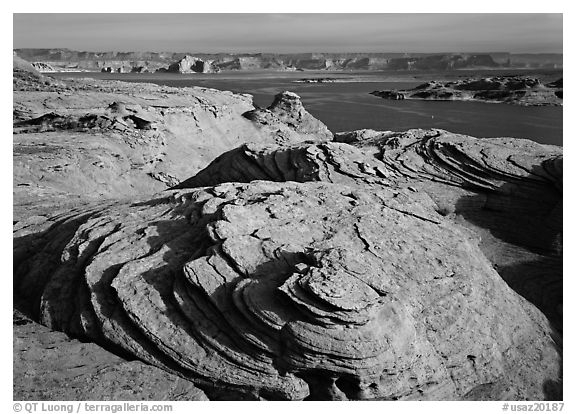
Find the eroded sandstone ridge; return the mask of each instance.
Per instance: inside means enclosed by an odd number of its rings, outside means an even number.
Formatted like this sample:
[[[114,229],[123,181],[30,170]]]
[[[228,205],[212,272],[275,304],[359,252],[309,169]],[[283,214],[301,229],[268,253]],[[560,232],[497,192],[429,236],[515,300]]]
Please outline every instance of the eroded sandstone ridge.
[[[561,105],[563,96],[562,79],[545,85],[535,78],[515,76],[505,76],[501,77],[477,78],[446,82],[432,81],[420,85],[408,90],[391,90],[375,91],[370,94],[389,100],[402,100],[406,99],[421,100],[455,100],[478,101],[513,104],[530,106],[535,105]]]
[[[246,142],[273,143],[292,143],[308,140],[328,139],[332,135],[322,123],[309,115],[296,95],[280,94],[271,109],[274,117],[265,124],[251,121],[242,115],[255,109],[250,96],[204,88],[174,88],[145,84],[129,84],[121,82],[98,82],[87,79],[58,81],[40,74],[15,56],[14,87],[14,170],[13,177],[16,205],[24,205],[35,196],[28,208],[63,205],[73,200],[107,197],[123,197],[161,191],[193,175],[220,154]]]
[[[94,207],[23,227],[15,233],[16,288],[32,307],[31,312],[45,325],[104,344],[110,343],[145,361],[185,376],[210,394],[225,389],[273,399],[331,398],[459,399],[483,384],[496,384],[495,398],[545,399],[546,386],[557,379],[559,360],[546,318],[505,284],[476,245],[479,241],[435,212],[432,201],[408,190],[352,188],[332,183],[277,183],[258,181],[247,184],[228,184],[196,190],[174,190],[164,196],[143,202]]]
[[[43,178],[30,178],[30,197],[61,202],[66,195],[76,195],[79,202],[56,209],[32,203],[20,186],[15,184],[14,291],[17,309],[42,325],[117,353],[118,359],[104,352],[90,366],[103,367],[104,375],[85,370],[83,378],[110,378],[126,387],[140,387],[142,398],[279,399],[533,400],[562,399],[562,148],[516,139],[477,139],[440,130],[380,131],[364,130],[332,135],[303,108],[296,94],[282,92],[268,109],[253,108],[248,97],[196,88],[180,93],[168,88],[114,83],[91,84],[78,80],[80,98],[44,92],[15,91],[15,128],[16,146],[15,178],[42,171]],[[73,176],[92,169],[72,160],[94,154],[105,157],[101,142],[127,149],[106,168],[118,168],[123,158],[153,156],[160,147],[167,155],[142,170],[130,163],[123,174],[89,176],[82,186],[101,192],[95,196],[81,191]],[[21,351],[27,335],[32,335],[31,348],[44,353],[47,334],[29,323],[15,322]],[[189,148],[201,137],[213,141],[223,154],[199,161]],[[56,371],[41,391],[47,400],[63,394],[55,388],[69,378]],[[20,84],[56,89],[72,87],[33,74]],[[83,359],[79,342],[67,343],[55,337],[59,350]],[[130,187],[149,173],[158,173],[163,186]],[[66,175],[43,166],[57,157],[74,166]],[[22,379],[18,395],[36,395]],[[35,362],[33,353],[19,361],[24,368]],[[46,135],[60,146],[46,151]],[[231,133],[245,144],[229,141],[218,147]],[[96,395],[79,385],[77,394]],[[170,170],[154,170],[163,163],[170,164]],[[243,140],[249,133],[262,139]]]

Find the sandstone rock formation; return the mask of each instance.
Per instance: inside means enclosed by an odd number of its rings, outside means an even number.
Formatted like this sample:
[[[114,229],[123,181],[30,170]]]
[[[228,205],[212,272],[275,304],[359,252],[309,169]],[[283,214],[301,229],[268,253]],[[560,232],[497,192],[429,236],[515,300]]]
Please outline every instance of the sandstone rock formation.
[[[389,399],[443,399],[470,398],[488,389],[492,399],[558,398],[559,358],[547,319],[506,285],[482,252],[494,241],[464,230],[455,217],[482,211],[488,202],[498,225],[529,219],[543,224],[517,240],[505,226],[500,230],[510,236],[497,246],[508,259],[530,240],[533,248],[558,252],[558,204],[561,174],[560,149],[516,140],[479,140],[438,131],[411,131],[407,133],[355,134],[370,138],[357,142],[360,149],[342,143],[308,144],[286,147],[244,147],[226,154],[168,195],[145,202],[97,206],[53,218],[42,217],[19,223],[15,236],[16,285],[44,324],[103,343],[110,342],[151,363],[185,376],[215,396],[233,390],[256,398]],[[462,199],[465,194],[480,196],[479,202],[455,204],[448,215],[441,205]],[[59,263],[44,262],[50,256],[63,257]],[[519,282],[533,284],[538,278]]]
[[[335,141],[352,143],[363,151],[376,157],[395,173],[394,182],[426,192],[436,202],[438,211],[473,230],[482,237],[481,249],[502,276],[511,286],[537,306],[546,314],[557,329],[562,330],[562,147],[537,144],[528,140],[506,138],[476,139],[439,130],[412,130],[403,133],[368,131],[336,134]]]
[[[516,104],[521,105],[562,105],[562,83],[555,82],[542,85],[538,79],[529,77],[491,77],[478,79],[472,78],[459,81],[442,82],[434,81],[427,82],[409,90],[393,90],[375,91],[370,94],[386,99],[397,100],[409,99],[426,100],[470,100]]]
[[[195,53],[194,57],[205,62],[212,61],[211,67],[220,70],[269,70],[280,71],[303,70],[386,70],[416,71],[472,69],[500,68],[547,68],[554,69],[561,68],[563,64],[563,54],[513,54],[504,52],[485,54],[454,53],[442,54],[406,53],[360,53],[349,52],[345,53],[217,53],[211,54]],[[183,59],[187,54],[171,52],[82,52],[65,49],[14,49],[25,60],[49,64],[58,71],[99,71],[103,68],[109,67],[114,71],[121,67],[128,72],[135,68],[151,72],[168,66]]]
[[[205,61],[196,57],[187,55],[178,61],[173,63],[165,70],[160,69],[157,71],[165,71],[175,73],[180,73],[184,74],[191,73],[208,73],[218,71],[218,68],[213,67],[211,61]]]
[[[268,109],[254,108],[250,97],[201,88],[173,88],[83,80],[55,83],[34,71],[15,72],[14,119],[15,124],[13,282],[16,309],[49,328],[67,334],[51,333],[18,314],[15,319],[16,379],[15,394],[24,398],[44,398],[265,399],[541,400],[562,398],[562,148],[509,138],[477,139],[440,130],[381,131],[363,130],[334,135],[305,110],[297,94],[281,92]],[[33,368],[42,373],[43,383],[26,382]],[[99,381],[117,384],[117,394],[106,394]],[[58,365],[79,373],[74,379]],[[75,360],[87,360],[86,367],[76,367]],[[95,343],[86,345],[67,337]]]
[[[510,139],[477,139],[440,130],[413,130],[403,133],[383,132],[365,130],[336,134],[335,140],[356,146],[335,143],[309,144],[285,147],[272,147],[247,145],[222,155],[201,172],[174,188],[211,186],[226,182],[249,182],[253,180],[288,181],[324,181],[356,186],[360,185],[381,186],[398,185],[428,194],[434,201],[436,211],[473,230],[481,239],[481,249],[501,275],[514,289],[539,307],[548,317],[557,329],[562,330],[562,151],[560,147],[540,145],[528,140]]]
[[[207,400],[206,395],[191,383],[160,369],[135,360],[129,361],[115,355],[92,343],[83,343],[69,338],[63,333],[51,330],[14,311],[13,354],[13,399],[19,401],[58,400],[123,401],[138,400],[142,401],[177,400]]]
[[[279,137],[286,137],[285,142],[294,141],[291,137],[294,132],[307,136],[311,139],[316,140],[327,140],[332,138],[332,134],[324,124],[312,116],[303,106],[299,96],[293,92],[285,91],[275,96],[273,103],[266,109],[259,108],[247,112],[243,114],[244,117],[261,125],[266,127],[281,128],[276,132]]]
[[[274,120],[267,125],[251,121],[241,115],[254,109],[250,95],[240,95],[203,88],[174,88],[145,84],[128,84],[120,82],[97,82],[83,79],[58,81],[38,73],[25,63],[15,67],[14,86],[14,171],[13,175],[17,218],[22,205],[35,209],[45,210],[44,206],[61,206],[87,198],[120,197],[153,193],[165,189],[190,176],[204,167],[218,155],[245,142],[275,143],[292,143],[315,138],[315,131],[322,137],[332,136],[324,125],[307,113],[298,99],[280,100],[273,106]]]
[[[40,72],[56,72],[56,69],[50,65],[46,63],[40,62],[33,62],[32,65],[34,68]]]
[[[434,211],[432,200],[423,201],[409,189],[349,187],[341,184],[256,181],[248,184],[228,184],[196,190],[177,190],[148,201],[102,206],[26,223],[15,234],[15,286],[35,316],[45,325],[104,344],[110,343],[143,360],[186,377],[211,394],[218,395],[219,389],[240,391],[256,398],[288,399],[317,398],[340,399],[452,399],[461,397],[486,383],[501,383],[499,399],[542,399],[557,377],[559,360],[546,319],[526,301],[508,288],[479,250],[475,238]]]

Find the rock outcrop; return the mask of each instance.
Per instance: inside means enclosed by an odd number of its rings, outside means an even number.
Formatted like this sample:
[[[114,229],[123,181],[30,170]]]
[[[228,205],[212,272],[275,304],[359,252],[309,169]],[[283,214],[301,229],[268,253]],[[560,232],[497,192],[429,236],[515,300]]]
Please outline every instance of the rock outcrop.
[[[205,61],[196,57],[186,55],[185,57],[176,62],[172,64],[165,70],[160,69],[157,71],[164,71],[174,73],[179,73],[183,74],[192,73],[209,73],[218,71],[218,68],[213,66],[211,61]]]
[[[492,77],[477,79],[473,78],[460,81],[441,82],[435,81],[427,82],[409,90],[391,90],[375,91],[370,94],[386,99],[395,100],[413,99],[420,100],[456,100],[479,101],[525,105],[562,105],[562,83],[555,82],[544,85],[536,78],[524,77]]]
[[[202,88],[174,88],[145,84],[129,84],[121,82],[97,82],[84,79],[58,81],[41,74],[25,63],[14,66],[14,181],[16,220],[20,215],[21,206],[40,211],[79,202],[83,199],[153,194],[190,177],[222,153],[246,142],[273,143],[293,143],[311,139],[327,139],[331,136],[325,125],[306,112],[299,100],[278,100],[270,113],[275,118],[267,125],[252,121],[241,115],[254,109],[251,96]]]
[[[471,229],[481,237],[481,249],[503,278],[517,291],[539,307],[558,330],[562,328],[562,147],[537,144],[528,140],[506,138],[476,139],[439,130],[412,130],[403,133],[369,131],[337,134],[334,141],[351,143],[366,153],[373,155],[395,174],[393,182],[425,192],[435,201],[438,211]]]
[[[305,182],[310,181],[322,181],[350,185],[362,185],[366,184],[383,185],[391,185],[392,181],[388,179],[394,174],[382,162],[350,145],[338,143],[310,143],[291,146],[279,146],[245,145],[226,153],[219,157],[203,170],[194,176],[178,184],[174,189],[191,188],[216,185],[228,182],[242,182],[246,183],[256,180],[274,181],[278,182],[289,181]]]
[[[153,200],[102,206],[23,224],[15,233],[15,288],[42,324],[104,344],[110,343],[143,360],[186,377],[212,395],[232,390],[265,399],[457,399],[487,383],[498,383],[500,399],[544,399],[557,379],[559,360],[546,318],[505,284],[479,250],[476,238],[436,213],[431,200],[423,201],[409,189],[351,187],[326,183],[276,183],[257,181],[247,184],[228,184],[196,190],[176,190]]]
[[[272,104],[266,109],[259,108],[247,112],[243,114],[244,117],[261,125],[270,128],[277,128],[277,136],[286,137],[286,141],[295,141],[291,136],[295,133],[306,136],[313,140],[328,140],[332,138],[332,134],[324,124],[312,116],[304,107],[298,95],[292,92],[286,91],[276,95]]]
[[[333,135],[305,110],[297,94],[281,92],[268,109],[253,108],[250,97],[200,88],[177,89],[147,85],[82,80],[58,83],[22,66],[15,70],[14,117],[15,127],[13,281],[16,309],[55,332],[50,332],[17,314],[15,323],[17,382],[13,393],[21,398],[279,399],[528,400],[562,399],[562,148],[512,138],[477,139],[440,130],[381,131],[363,130]],[[45,381],[25,383],[35,365]],[[49,373],[56,363],[71,370]],[[99,382],[117,384],[114,394]]]
[[[40,62],[33,62],[32,65],[34,68],[40,72],[56,72],[56,69],[50,65],[46,63]]]
[[[510,139],[477,139],[440,130],[414,130],[403,133],[383,132],[365,130],[336,134],[335,141],[350,143],[354,146],[341,143],[303,144],[278,148],[274,147],[247,145],[222,155],[197,175],[179,184],[176,188],[211,186],[227,182],[250,182],[254,180],[283,181],[322,181],[354,186],[383,186],[398,185],[428,194],[434,202],[436,211],[473,230],[482,240],[480,246],[486,256],[501,275],[514,289],[540,308],[548,317],[556,329],[562,330],[562,151],[560,147],[540,145],[528,140]]]

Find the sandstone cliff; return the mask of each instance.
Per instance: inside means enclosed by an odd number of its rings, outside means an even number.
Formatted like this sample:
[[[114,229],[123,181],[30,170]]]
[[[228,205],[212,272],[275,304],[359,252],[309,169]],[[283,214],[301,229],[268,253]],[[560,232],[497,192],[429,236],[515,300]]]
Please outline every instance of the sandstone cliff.
[[[172,64],[166,69],[160,69],[157,71],[166,71],[168,72],[185,74],[190,73],[208,73],[215,72],[219,70],[217,67],[213,67],[211,61],[205,61],[201,59],[191,56],[187,55],[185,57],[176,62]]]
[[[108,67],[114,72],[121,68],[123,72],[142,71],[152,72],[161,68],[165,68],[183,59],[188,55],[205,62],[212,62],[209,66],[215,70],[364,70],[442,70],[508,68],[562,68],[562,54],[521,54],[499,53],[483,54],[459,53],[435,54],[417,53],[302,53],[290,54],[256,53],[251,54],[241,53],[236,54],[226,53],[207,54],[203,53],[145,52],[81,52],[65,49],[15,49],[16,53],[28,61],[43,62],[51,65],[57,70],[99,71]]]

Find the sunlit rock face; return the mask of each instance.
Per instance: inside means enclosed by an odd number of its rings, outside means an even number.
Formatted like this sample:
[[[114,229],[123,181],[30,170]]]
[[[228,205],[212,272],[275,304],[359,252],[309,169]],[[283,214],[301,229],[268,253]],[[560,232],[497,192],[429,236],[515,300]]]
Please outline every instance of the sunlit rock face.
[[[276,95],[274,101],[267,109],[259,108],[249,111],[243,114],[244,117],[269,128],[278,127],[276,134],[280,136],[285,135],[288,137],[296,133],[302,135],[307,135],[309,140],[328,140],[332,138],[332,134],[324,124],[312,116],[304,107],[298,95],[292,92],[285,91]],[[289,141],[294,142],[294,138]]]

